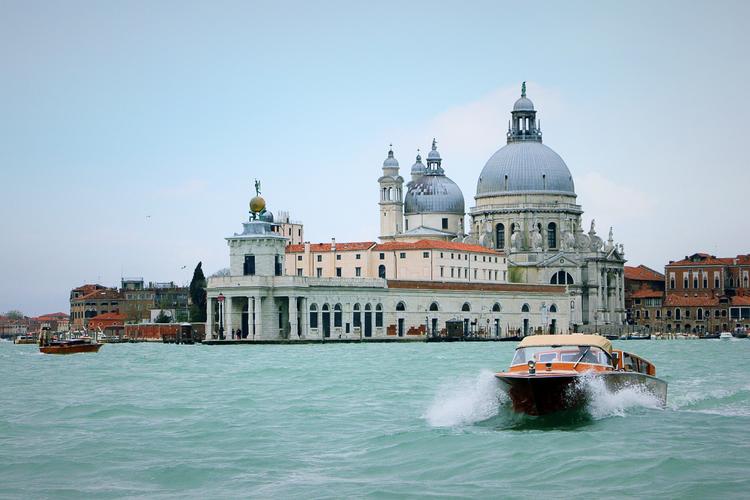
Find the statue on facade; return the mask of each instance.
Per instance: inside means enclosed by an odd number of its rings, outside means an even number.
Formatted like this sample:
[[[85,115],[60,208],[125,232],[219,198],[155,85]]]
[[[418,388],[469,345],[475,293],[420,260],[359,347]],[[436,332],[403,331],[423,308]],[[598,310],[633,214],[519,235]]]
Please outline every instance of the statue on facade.
[[[537,252],[542,251],[542,235],[541,235],[537,224],[534,224],[530,232],[530,245],[532,250]]]
[[[590,242],[590,251],[595,252],[601,251],[604,245],[604,243],[601,238],[597,234],[595,228],[595,221],[596,220],[592,219],[589,234],[588,234]]]
[[[613,229],[614,228],[610,227],[607,243],[604,249],[608,252],[616,248],[613,240]]]
[[[520,224],[513,224],[513,232],[511,236],[511,252],[518,252],[522,251],[523,247],[522,236],[520,232]]]
[[[255,179],[254,185],[255,183],[256,196],[260,196],[261,192],[261,184],[259,180],[257,179]]]

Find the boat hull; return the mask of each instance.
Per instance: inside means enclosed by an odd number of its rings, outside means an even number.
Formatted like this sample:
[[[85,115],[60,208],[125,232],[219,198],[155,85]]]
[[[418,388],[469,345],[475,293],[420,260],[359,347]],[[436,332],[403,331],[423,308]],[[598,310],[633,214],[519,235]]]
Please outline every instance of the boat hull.
[[[40,352],[47,354],[71,354],[80,353],[97,352],[103,345],[99,343],[94,344],[63,345],[59,346],[40,346]]]
[[[541,372],[537,374],[513,373],[495,374],[501,382],[512,403],[514,411],[535,416],[544,415],[560,411],[584,408],[589,398],[585,385],[580,382],[585,373],[558,374]],[[611,391],[617,391],[627,387],[639,387],[655,396],[662,406],[666,405],[667,389],[667,382],[652,376],[635,372],[613,372],[589,373],[593,376],[601,378],[605,383],[606,388]]]

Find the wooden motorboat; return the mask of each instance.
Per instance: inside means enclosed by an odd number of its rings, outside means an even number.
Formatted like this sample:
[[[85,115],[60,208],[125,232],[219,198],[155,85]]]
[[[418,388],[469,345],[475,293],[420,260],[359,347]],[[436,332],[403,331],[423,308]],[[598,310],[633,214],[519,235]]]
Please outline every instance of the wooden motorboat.
[[[653,395],[662,405],[666,405],[667,383],[657,378],[655,366],[646,360],[630,353],[613,349],[610,341],[604,337],[597,335],[574,334],[570,335],[537,335],[524,338],[516,349],[509,371],[496,374],[510,398],[515,411],[532,415],[542,415],[558,411],[584,407],[588,399],[585,382],[585,377],[597,377],[603,380],[608,390],[616,391],[626,387],[638,387]]]
[[[61,340],[50,339],[50,335],[47,333],[40,336],[39,345],[40,352],[47,354],[69,354],[93,352],[97,352],[103,344],[89,337],[85,337],[69,339],[59,339]]]

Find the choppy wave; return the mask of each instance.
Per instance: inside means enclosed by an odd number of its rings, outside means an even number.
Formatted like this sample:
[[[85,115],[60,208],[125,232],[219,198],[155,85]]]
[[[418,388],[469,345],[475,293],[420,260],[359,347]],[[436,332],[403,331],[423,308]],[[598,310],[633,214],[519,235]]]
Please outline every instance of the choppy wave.
[[[636,385],[625,387],[619,390],[610,390],[606,385],[605,381],[600,377],[584,375],[580,380],[581,388],[587,393],[587,404],[586,409],[593,419],[600,419],[615,416],[625,416],[629,410],[646,408],[647,409],[661,409],[661,403],[656,396],[642,387]]]
[[[468,377],[455,380],[440,387],[424,416],[428,423],[434,427],[451,427],[476,423],[490,418],[498,414],[499,408],[507,399],[493,373],[488,370],[483,370],[480,374],[472,378]]]

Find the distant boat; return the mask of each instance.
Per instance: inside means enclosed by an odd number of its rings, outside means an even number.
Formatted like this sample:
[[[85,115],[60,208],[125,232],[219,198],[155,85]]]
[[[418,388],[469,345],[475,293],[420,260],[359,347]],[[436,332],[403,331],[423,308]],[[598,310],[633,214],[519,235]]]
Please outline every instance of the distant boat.
[[[746,328],[738,327],[732,333],[732,335],[736,338],[741,338],[739,339],[748,338],[748,332]]]
[[[733,337],[731,333],[729,332],[721,332],[719,338],[722,340],[731,340]]]
[[[97,352],[101,348],[103,344],[92,338],[87,336],[78,337],[80,338],[52,340],[48,331],[44,331],[40,336],[39,343],[39,351],[45,354],[69,354],[93,352]]]
[[[14,341],[15,344],[36,344],[37,340],[32,336],[28,335],[23,335],[15,338]]]

